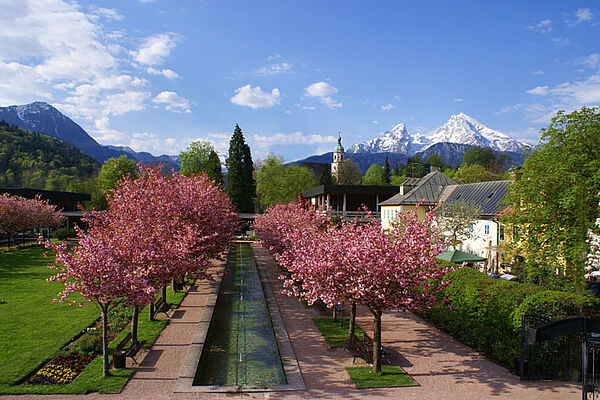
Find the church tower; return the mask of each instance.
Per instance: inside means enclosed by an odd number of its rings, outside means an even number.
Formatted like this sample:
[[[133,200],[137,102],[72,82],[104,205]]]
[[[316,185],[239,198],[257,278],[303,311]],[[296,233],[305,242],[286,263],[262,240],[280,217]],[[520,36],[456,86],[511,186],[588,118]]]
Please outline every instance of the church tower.
[[[331,165],[331,174],[334,180],[337,180],[338,176],[339,166],[343,161],[345,152],[343,147],[341,143],[341,133],[342,132],[338,131],[338,138],[337,145],[335,148],[333,156],[333,162]]]

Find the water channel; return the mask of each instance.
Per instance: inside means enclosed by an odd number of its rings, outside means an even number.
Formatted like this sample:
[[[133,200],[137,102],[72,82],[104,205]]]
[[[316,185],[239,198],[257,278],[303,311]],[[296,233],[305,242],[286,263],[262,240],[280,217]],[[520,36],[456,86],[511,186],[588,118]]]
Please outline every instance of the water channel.
[[[287,384],[270,316],[258,272],[253,259],[251,247],[247,244],[237,244],[230,249],[220,290],[197,369],[193,385],[244,386],[266,386]]]

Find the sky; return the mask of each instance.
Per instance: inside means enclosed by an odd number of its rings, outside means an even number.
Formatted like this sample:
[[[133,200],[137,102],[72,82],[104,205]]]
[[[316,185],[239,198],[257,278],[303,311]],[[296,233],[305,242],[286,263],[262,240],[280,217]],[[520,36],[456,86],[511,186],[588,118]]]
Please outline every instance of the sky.
[[[0,106],[46,101],[77,122],[101,144],[123,145],[154,154],[177,154],[195,140],[208,140],[224,155],[236,123],[240,126],[256,160],[275,153],[290,161],[333,150],[340,129],[345,147],[373,138],[403,122],[410,133],[428,133],[447,121],[451,114],[463,112],[494,129],[532,144],[539,140],[539,132],[559,109],[570,111],[600,103],[600,3],[592,1],[363,1],[95,0],[0,0]]]

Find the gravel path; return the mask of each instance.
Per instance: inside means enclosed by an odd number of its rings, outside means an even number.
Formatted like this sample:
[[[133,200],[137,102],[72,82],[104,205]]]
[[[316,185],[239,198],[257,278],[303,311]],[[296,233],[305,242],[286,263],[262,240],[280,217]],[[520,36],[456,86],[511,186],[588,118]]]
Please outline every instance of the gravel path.
[[[375,389],[355,389],[343,367],[352,365],[352,357],[346,351],[329,349],[311,320],[320,314],[315,310],[306,308],[296,299],[279,294],[281,283],[277,278],[279,271],[272,257],[261,246],[253,245],[258,264],[266,270],[305,382],[308,391],[249,393],[172,393],[204,306],[215,284],[200,281],[188,294],[151,350],[139,357],[142,361],[136,368],[137,372],[120,394],[112,395],[91,394],[86,396],[43,396],[44,399],[193,399],[426,399],[578,399],[582,396],[578,385],[559,382],[522,382],[506,369],[489,361],[412,314],[401,312],[387,312],[383,318],[383,344],[390,349],[393,363],[401,366],[419,383],[418,387]],[[367,331],[372,332],[370,314],[363,309],[359,309],[358,323]],[[12,396],[19,399],[37,399],[42,396]]]

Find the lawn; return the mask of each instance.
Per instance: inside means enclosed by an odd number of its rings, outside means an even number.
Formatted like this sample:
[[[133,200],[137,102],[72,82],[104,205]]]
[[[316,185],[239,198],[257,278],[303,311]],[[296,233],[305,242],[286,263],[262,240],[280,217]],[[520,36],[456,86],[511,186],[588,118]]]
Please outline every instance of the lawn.
[[[54,259],[50,255],[46,258],[43,254],[46,250],[40,246],[0,254],[0,349],[0,384],[15,384],[46,360],[99,317],[99,310],[91,304],[81,307],[74,307],[64,303],[53,304],[52,300],[64,285],[56,282],[50,283],[46,282],[46,278],[55,272],[45,266]]]
[[[43,256],[44,248],[34,247],[13,252],[0,254],[0,333],[0,395],[5,394],[83,393],[94,392],[106,393],[119,392],[133,373],[133,370],[113,371],[110,378],[101,378],[102,360],[99,356],[71,383],[66,385],[15,385],[49,359],[61,348],[99,317],[99,311],[92,303],[86,303],[84,307],[74,307],[59,303],[54,305],[51,301],[63,285],[59,283],[47,283],[44,279],[54,272],[45,266],[52,258]],[[169,320],[148,321],[148,312],[147,308],[141,313],[138,338],[147,340],[146,346],[148,349],[156,339]],[[170,303],[179,304],[186,293],[173,294],[168,290],[168,299]],[[109,354],[126,333],[122,332],[113,342]]]
[[[380,375],[372,373],[372,367],[345,367],[351,379],[357,388],[368,388],[391,387],[419,386],[414,379],[401,368],[397,366],[382,366],[382,371]]]
[[[348,318],[344,319],[344,327],[342,328],[339,320],[335,320],[331,318],[314,318],[313,321],[318,328],[321,334],[325,339],[329,346],[333,348],[340,348],[344,347],[343,342],[348,341],[349,333],[348,335],[349,322]],[[360,326],[356,325],[355,330],[355,335],[362,340],[364,337],[364,333]]]

